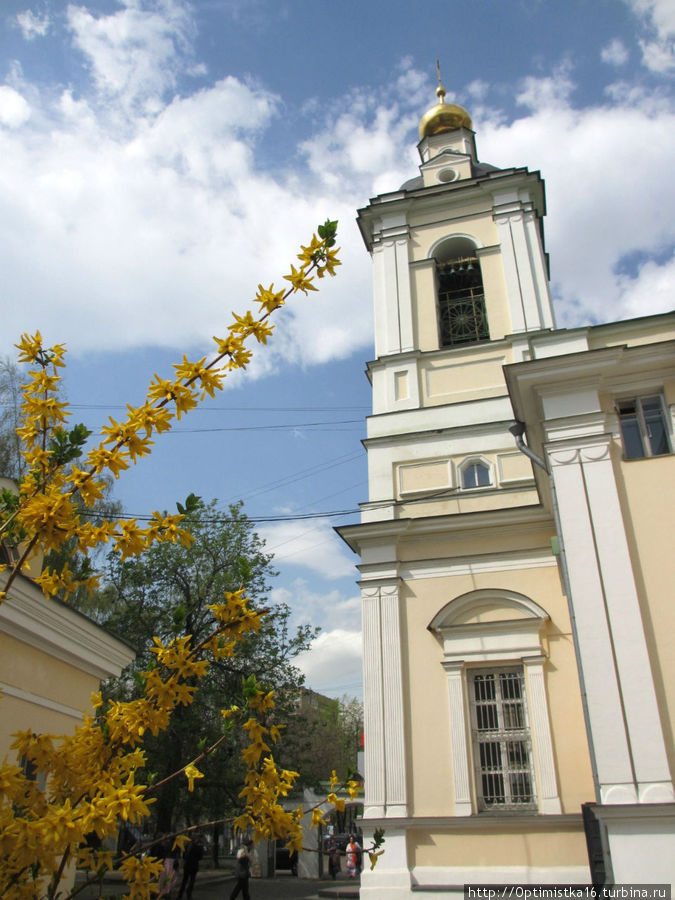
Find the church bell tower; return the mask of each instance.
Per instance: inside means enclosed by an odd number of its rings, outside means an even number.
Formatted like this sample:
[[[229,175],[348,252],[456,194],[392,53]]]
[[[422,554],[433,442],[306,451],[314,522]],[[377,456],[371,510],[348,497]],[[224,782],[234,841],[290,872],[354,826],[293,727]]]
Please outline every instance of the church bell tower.
[[[358,223],[373,265],[374,359],[367,364],[374,406],[367,427],[369,497],[361,507],[361,523],[337,530],[360,558],[364,659],[365,768],[364,835],[385,829],[386,851],[373,874],[363,872],[360,895],[371,900],[411,897],[414,885],[472,882],[472,867],[452,868],[441,846],[452,831],[455,858],[488,858],[504,835],[475,843],[476,818],[496,811],[548,818],[547,826],[562,813],[545,683],[545,633],[549,620],[567,634],[571,629],[550,538],[556,533],[551,511],[542,507],[536,472],[509,432],[514,416],[503,368],[532,358],[532,341],[545,345],[554,329],[543,228],[545,201],[542,177],[522,167],[501,168],[479,161],[471,117],[463,107],[448,101],[439,77],[436,102],[422,117],[419,126],[419,173],[396,190],[376,196],[358,214]],[[516,737],[487,741],[476,724],[480,691],[511,691],[523,727]],[[559,876],[570,883],[587,878],[583,829],[576,824],[574,852],[564,853]],[[583,712],[576,688],[572,726],[583,742]],[[576,767],[592,792],[589,760],[585,758]],[[574,672],[572,641],[568,641],[564,664]],[[483,870],[496,884],[503,877],[500,868]]]

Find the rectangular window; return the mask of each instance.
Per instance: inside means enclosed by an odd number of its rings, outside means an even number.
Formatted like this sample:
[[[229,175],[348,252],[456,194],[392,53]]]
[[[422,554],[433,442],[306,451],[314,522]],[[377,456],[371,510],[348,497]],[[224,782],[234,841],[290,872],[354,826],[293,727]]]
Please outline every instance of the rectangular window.
[[[478,805],[479,811],[536,809],[532,763],[531,740],[527,714],[523,670],[519,667],[494,670],[470,670],[468,674],[472,727],[472,736]]]
[[[663,399],[659,394],[650,396],[634,398],[618,401],[617,406],[625,459],[636,459],[667,454],[671,452],[669,433],[666,411]]]

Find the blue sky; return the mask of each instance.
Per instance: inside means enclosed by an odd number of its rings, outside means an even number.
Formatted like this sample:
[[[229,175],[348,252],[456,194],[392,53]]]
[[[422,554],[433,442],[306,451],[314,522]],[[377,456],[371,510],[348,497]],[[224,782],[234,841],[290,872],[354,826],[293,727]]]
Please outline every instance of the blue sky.
[[[46,340],[69,345],[67,391],[76,419],[96,428],[128,402],[139,402],[154,371],[164,376],[181,356],[208,353],[211,335],[223,333],[232,312],[245,310],[258,282],[280,281],[301,242],[328,216],[340,219],[343,268],[325,290],[284,309],[269,349],[220,396],[158,442],[154,456],[118,482],[116,494],[130,514],[168,508],[191,492],[228,502],[243,497],[281,571],[273,596],[290,602],[299,620],[321,625],[324,633],[303,663],[310,686],[332,695],[360,693],[360,614],[354,560],[331,529],[352,520],[367,491],[363,439],[370,398],[363,367],[372,354],[370,263],[354,223],[355,211],[377,193],[395,189],[416,172],[416,129],[420,116],[434,101],[436,57],[450,98],[462,103],[472,114],[480,159],[500,166],[523,165],[542,171],[548,190],[546,234],[559,325],[570,326],[666,311],[673,306],[674,262],[673,96],[675,5],[669,0],[464,0],[359,0],[194,0],[103,0],[75,3],[4,0],[0,13],[0,256],[3,324],[0,354],[10,354],[18,334],[40,328]]]

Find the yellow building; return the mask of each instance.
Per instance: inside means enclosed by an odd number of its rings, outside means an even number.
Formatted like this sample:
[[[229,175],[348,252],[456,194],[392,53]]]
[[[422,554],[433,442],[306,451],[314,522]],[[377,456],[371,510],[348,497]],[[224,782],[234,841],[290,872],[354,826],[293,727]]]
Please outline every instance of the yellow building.
[[[0,608],[0,686],[2,690],[0,724],[0,760],[7,758],[12,761],[11,736],[18,731],[30,729],[37,733],[70,734],[81,720],[84,712],[91,712],[91,694],[98,690],[101,680],[117,676],[135,658],[131,648],[81,613],[57,600],[46,598],[30,576],[39,575],[41,560],[33,558],[30,572],[17,578]],[[0,477],[0,488],[16,489],[12,480]]]
[[[39,575],[40,562],[37,558],[32,561],[32,572],[17,577],[0,608],[0,761],[20,763],[11,747],[14,733],[26,730],[57,735],[71,734],[86,712],[91,713],[91,694],[98,690],[102,680],[117,676],[135,657],[131,648],[85,616],[62,602],[45,597],[30,575]],[[66,873],[63,887],[73,886],[74,870],[71,866]],[[0,488],[14,489],[14,482],[0,477]],[[0,585],[4,584],[6,576],[0,576]]]
[[[81,720],[84,712],[91,712],[91,694],[98,690],[101,680],[118,675],[135,657],[131,648],[80,613],[60,602],[46,598],[31,579],[20,576],[14,584],[7,599],[0,606],[0,685],[2,689],[0,725],[0,759],[7,757],[11,760],[11,735],[18,731],[30,729],[37,733],[69,734]]]
[[[664,503],[663,491],[673,484],[672,412],[675,401],[675,315],[572,330],[555,329],[543,235],[544,187],[540,175],[521,168],[500,169],[478,162],[470,117],[463,108],[447,103],[439,86],[439,102],[420,121],[420,174],[395,191],[373,198],[357,219],[374,266],[375,358],[368,366],[374,401],[367,432],[369,499],[362,507],[361,523],[338,531],[359,557],[363,606],[365,738],[365,836],[384,827],[387,850],[373,872],[363,872],[363,898],[411,897],[417,888],[450,898],[472,883],[589,883],[590,877],[581,805],[589,802],[603,827],[606,877],[626,882],[670,882],[675,858],[673,784],[673,605],[664,602],[674,580],[669,552],[675,508]],[[635,863],[651,841],[664,860],[648,869]]]

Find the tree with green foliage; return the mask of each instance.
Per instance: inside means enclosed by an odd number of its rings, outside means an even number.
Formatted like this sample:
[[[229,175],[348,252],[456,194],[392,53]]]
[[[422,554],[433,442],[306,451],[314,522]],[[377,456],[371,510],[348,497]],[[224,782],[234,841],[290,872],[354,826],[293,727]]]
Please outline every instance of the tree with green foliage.
[[[152,640],[155,636],[166,642],[189,635],[195,644],[206,638],[212,627],[209,607],[226,593],[244,588],[253,608],[268,610],[260,630],[245,636],[233,655],[213,662],[192,705],[177,709],[166,732],[146,740],[147,770],[158,783],[222,735],[221,708],[239,702],[243,680],[253,677],[275,691],[278,714],[283,716],[285,708],[293,708],[303,677],[292,661],[300,651],[307,649],[317,630],[307,626],[291,629],[289,606],[266,603],[270,578],[276,574],[262,542],[239,502],[222,511],[215,500],[206,503],[192,495],[180,510],[186,514],[183,524],[195,539],[187,547],[179,543],[154,544],[137,558],[122,559],[119,553],[109,553],[102,590],[77,602],[81,610],[133,645],[138,655],[131,667],[105,689],[106,697],[130,701],[142,691],[141,673],[153,665]],[[240,810],[241,802],[238,797],[245,769],[238,741],[230,740],[205,761],[200,792],[189,792],[187,783],[174,779],[158,787],[153,812],[154,825],[160,833],[172,832],[176,826],[218,819]]]
[[[0,359],[0,477],[6,477],[17,481],[24,475],[26,466],[21,453],[21,441],[17,433],[21,420],[21,404],[22,400],[21,389],[22,379],[21,372],[17,364],[9,358]]]
[[[299,783],[305,787],[320,789],[327,776],[333,770],[350,774],[357,771],[357,758],[363,726],[363,705],[360,700],[346,696],[332,699],[304,689],[300,694],[294,710],[287,716],[284,737],[279,754],[284,765],[292,764],[299,774]]]

